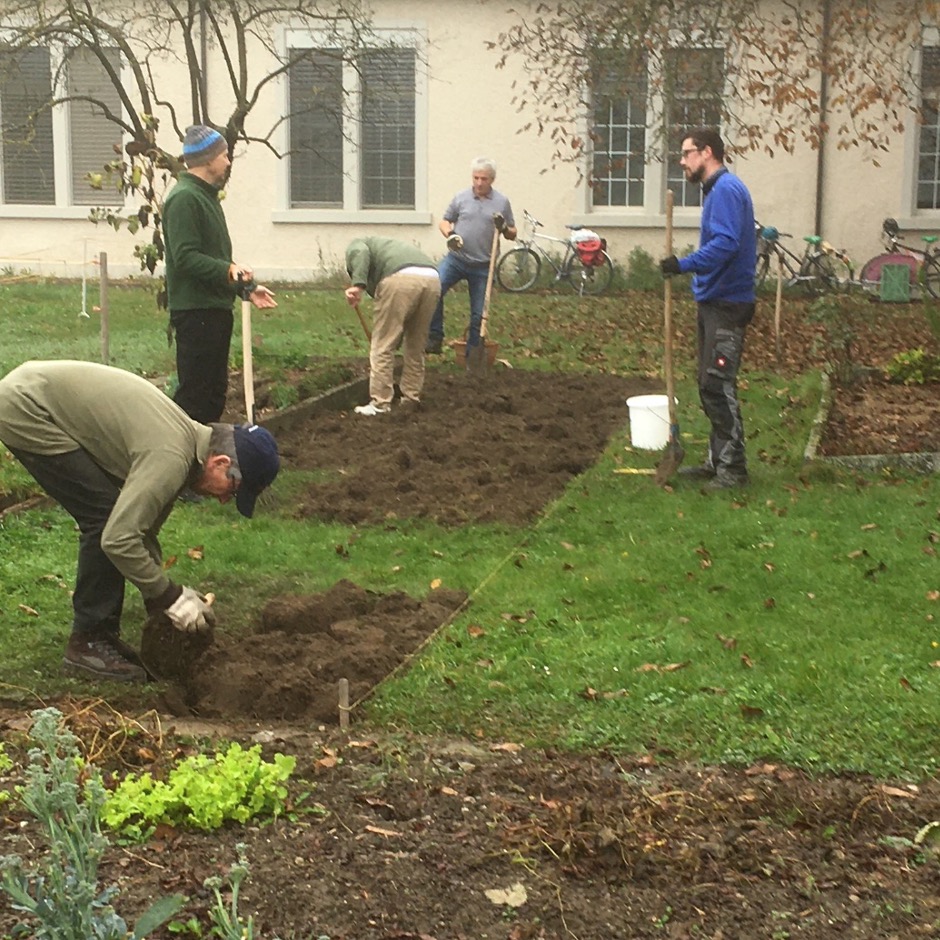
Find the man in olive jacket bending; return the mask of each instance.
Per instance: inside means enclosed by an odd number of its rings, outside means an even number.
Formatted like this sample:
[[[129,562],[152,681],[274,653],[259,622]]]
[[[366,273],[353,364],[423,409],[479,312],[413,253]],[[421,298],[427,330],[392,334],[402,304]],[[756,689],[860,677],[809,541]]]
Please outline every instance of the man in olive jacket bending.
[[[258,495],[273,482],[280,466],[276,443],[268,431],[255,425],[198,424],[150,382],[132,373],[94,363],[70,361],[31,361],[19,366],[0,380],[0,440],[52,498],[75,519],[80,533],[77,571],[73,599],[73,625],[65,656],[65,668],[112,680],[143,681],[147,675],[136,653],[119,638],[126,580],[139,588],[149,614],[164,612],[176,629],[187,631],[203,630],[215,622],[210,600],[192,588],[174,584],[163,570],[158,534],[184,487],[202,496],[217,498],[223,504],[234,498],[240,514],[251,518]]]
[[[347,246],[345,261],[352,285],[345,290],[346,302],[357,308],[365,292],[374,298],[373,323],[370,350],[370,403],[354,408],[357,414],[368,416],[382,415],[390,411],[394,395],[394,358],[397,347],[402,344],[403,362],[400,382],[402,407],[413,409],[419,405],[425,374],[424,352],[429,325],[440,296],[441,288],[437,270],[432,261],[418,249],[404,242],[385,237],[372,236],[355,239]]]

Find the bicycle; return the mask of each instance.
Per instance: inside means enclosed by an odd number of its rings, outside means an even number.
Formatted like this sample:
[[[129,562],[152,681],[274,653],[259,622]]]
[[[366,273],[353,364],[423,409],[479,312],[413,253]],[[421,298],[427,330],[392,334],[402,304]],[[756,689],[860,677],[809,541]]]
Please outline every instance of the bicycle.
[[[907,266],[910,272],[910,283],[913,288],[921,284],[933,298],[940,298],[940,247],[933,247],[939,237],[935,235],[926,235],[921,237],[925,244],[925,248],[921,249],[903,243],[897,220],[888,217],[882,224],[882,235],[886,250],[868,260],[862,268],[859,275],[859,284],[865,289],[876,293],[880,291],[881,280],[883,269],[887,264]]]
[[[835,248],[818,235],[804,236],[805,248],[801,258],[778,240],[793,237],[787,233],[781,233],[776,228],[755,223],[758,237],[755,284],[758,289],[764,285],[770,271],[772,257],[782,263],[784,274],[784,286],[791,288],[800,288],[812,295],[817,295],[829,290],[839,290],[853,283],[854,273],[852,263],[844,250]]]
[[[519,245],[506,253],[498,260],[496,275],[499,286],[508,292],[522,292],[528,290],[540,279],[543,258],[555,271],[554,281],[567,280],[580,296],[601,294],[609,287],[613,273],[612,261],[606,251],[606,240],[582,225],[565,225],[573,233],[565,239],[538,232],[542,224],[524,209],[526,236],[517,240]],[[564,256],[559,264],[536,239],[564,247]]]

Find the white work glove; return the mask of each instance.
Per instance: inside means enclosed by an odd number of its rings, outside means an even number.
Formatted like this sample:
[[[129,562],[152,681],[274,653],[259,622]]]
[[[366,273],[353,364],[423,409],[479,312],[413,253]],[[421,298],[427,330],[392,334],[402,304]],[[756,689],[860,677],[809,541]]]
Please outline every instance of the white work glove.
[[[453,232],[447,237],[446,244],[450,251],[455,251],[460,250],[463,246],[463,238],[458,234]]]
[[[204,631],[215,625],[216,618],[211,606],[214,595],[204,596],[192,588],[184,586],[178,599],[165,610],[166,614],[176,629],[185,632],[191,632]]]

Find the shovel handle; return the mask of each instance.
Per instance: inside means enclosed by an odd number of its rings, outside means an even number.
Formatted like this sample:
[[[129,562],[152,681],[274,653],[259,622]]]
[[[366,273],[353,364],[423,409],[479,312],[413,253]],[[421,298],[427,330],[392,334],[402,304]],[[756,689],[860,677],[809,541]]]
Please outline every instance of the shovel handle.
[[[481,345],[485,342],[487,331],[489,309],[496,264],[496,258],[498,253],[500,233],[499,229],[494,226],[494,233],[492,243],[488,273],[485,291],[484,302],[480,330],[480,335]]]
[[[354,307],[367,340],[371,343],[371,332],[361,311],[358,302]]]
[[[664,367],[668,405],[668,413],[671,429],[677,425],[676,416],[674,386],[673,357],[672,291],[671,278],[667,277],[664,281]],[[673,218],[674,196],[672,190],[667,189],[665,196],[665,250],[667,258],[673,254]]]

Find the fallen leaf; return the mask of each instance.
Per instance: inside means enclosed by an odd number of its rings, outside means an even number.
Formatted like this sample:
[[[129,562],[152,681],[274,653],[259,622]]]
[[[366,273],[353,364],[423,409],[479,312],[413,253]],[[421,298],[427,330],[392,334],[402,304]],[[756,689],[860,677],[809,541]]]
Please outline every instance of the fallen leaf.
[[[764,711],[762,708],[745,704],[740,704],[740,713],[745,720],[754,720],[764,716]]]
[[[867,524],[863,524],[861,527],[861,531],[869,531],[873,530],[877,528],[877,524],[871,523]]]
[[[193,560],[202,560],[204,556],[204,546],[200,545],[189,548],[187,552],[188,557]]]
[[[772,573],[776,570],[776,566],[772,563],[767,562],[763,564],[764,569],[770,573]]]
[[[430,581],[430,588],[433,590],[439,589],[442,583],[442,579],[437,578]]]
[[[906,690],[911,692],[915,691],[909,680],[903,677],[902,676],[899,680],[900,685]]]
[[[934,848],[940,848],[940,821],[935,820],[928,823],[918,831],[913,840],[916,845],[923,845]]]
[[[467,632],[469,636],[474,638],[478,638],[485,635],[485,631],[480,625],[476,624],[470,624],[467,628]]]
[[[726,637],[719,633],[718,632],[715,636],[725,649],[732,650],[736,647],[736,638]]]
[[[883,785],[878,788],[884,795],[908,799],[912,799],[916,798],[916,794],[903,789],[887,785]]]
[[[564,541],[560,543],[565,549],[570,550],[574,550],[575,546],[571,543]]]
[[[764,600],[763,605],[766,609],[772,609],[776,606],[774,597],[769,597]]]
[[[524,746],[520,744],[511,742],[505,742],[496,744],[490,746],[490,751],[501,752],[517,753],[522,750]]]
[[[369,832],[387,837],[397,837],[401,834],[396,831],[382,828],[370,825],[365,825],[365,831]]]
[[[488,900],[495,905],[508,906],[506,907],[517,908],[523,906],[527,901],[527,893],[525,887],[520,883],[516,883],[507,889],[493,889],[485,890],[484,893]]]
[[[757,765],[751,767],[745,770],[745,776],[767,775],[774,774],[778,766],[774,764],[766,763],[765,764]]]
[[[17,605],[21,611],[31,616],[38,617],[39,615],[38,611],[28,605],[22,604]]]
[[[746,654],[741,654],[741,664],[747,668],[753,668],[753,662],[750,657]]]
[[[936,601],[940,600],[940,591],[933,590],[927,592],[926,598],[931,601]]]

